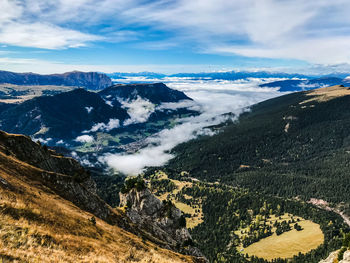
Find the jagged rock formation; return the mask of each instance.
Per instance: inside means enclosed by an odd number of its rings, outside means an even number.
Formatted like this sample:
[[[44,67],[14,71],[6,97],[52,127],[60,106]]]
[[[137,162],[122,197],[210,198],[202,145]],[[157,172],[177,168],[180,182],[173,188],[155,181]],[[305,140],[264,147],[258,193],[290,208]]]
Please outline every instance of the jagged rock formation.
[[[137,225],[160,241],[161,243],[166,244],[166,247],[180,251],[182,253],[190,254],[200,258],[204,261],[206,260],[199,250],[193,246],[192,238],[185,226],[186,222],[181,211],[168,201],[161,201],[152,194],[148,188],[143,189],[138,191],[135,187],[126,193],[120,193],[120,205],[126,207],[126,213],[132,222]]]
[[[59,74],[43,75],[32,73],[17,73],[5,71],[0,71],[0,83],[6,83],[20,85],[57,85],[83,87],[87,89],[97,90],[105,88],[111,86],[112,82],[110,78],[106,75],[101,73],[93,72],[82,72],[76,71]]]
[[[61,156],[41,145],[34,142],[28,137],[0,132],[0,261],[31,262],[163,262],[194,262],[194,258],[178,254],[172,251],[164,249],[152,243],[146,234],[120,211],[110,207],[95,194],[95,186],[90,177],[75,160]]]

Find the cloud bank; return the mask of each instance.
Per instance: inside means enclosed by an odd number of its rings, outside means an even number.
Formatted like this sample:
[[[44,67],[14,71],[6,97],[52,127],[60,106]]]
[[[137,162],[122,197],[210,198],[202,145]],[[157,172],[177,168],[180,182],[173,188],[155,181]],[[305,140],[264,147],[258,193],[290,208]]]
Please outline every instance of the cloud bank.
[[[142,123],[147,121],[149,117],[155,110],[155,105],[149,101],[145,99],[142,99],[139,95],[135,100],[127,101],[122,101],[121,99],[120,103],[121,103],[123,108],[127,109],[127,113],[129,114],[130,118],[124,121],[124,125],[128,125],[136,123]]]
[[[100,123],[94,124],[90,130],[83,131],[83,133],[95,132],[100,131],[107,131],[107,132],[120,127],[120,120],[118,119],[110,119],[107,124],[103,123]]]
[[[230,112],[234,113],[236,117],[248,108],[245,107],[282,94],[275,89],[258,87],[258,84],[264,82],[263,80],[253,79],[249,80],[233,81],[193,80],[177,78],[166,84],[183,91],[190,97],[194,99],[192,103],[181,101],[178,106],[198,107],[202,113],[198,116],[181,119],[180,124],[171,129],[166,129],[155,135],[147,139],[148,146],[133,154],[107,154],[98,160],[105,163],[116,170],[129,175],[134,175],[142,172],[145,167],[152,166],[159,166],[164,164],[174,156],[168,152],[179,144],[195,138],[199,135],[211,135],[214,133],[205,127],[221,123],[232,116],[223,116],[222,114]],[[163,108],[176,108],[176,105],[170,104],[164,104]]]
[[[82,136],[78,136],[75,140],[75,141],[83,143],[90,143],[94,141],[94,140],[93,136],[87,135],[80,135]]]

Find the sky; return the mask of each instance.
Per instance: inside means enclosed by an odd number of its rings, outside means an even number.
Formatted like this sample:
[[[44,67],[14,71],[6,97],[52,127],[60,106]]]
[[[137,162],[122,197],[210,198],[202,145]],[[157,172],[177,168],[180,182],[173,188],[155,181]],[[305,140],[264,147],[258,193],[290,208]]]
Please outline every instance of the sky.
[[[152,71],[166,73],[213,71],[239,69],[265,69],[301,72],[306,70],[333,71],[350,69],[350,0],[320,0],[316,1],[292,0],[163,0],[155,1],[141,0],[0,0],[0,69],[21,72],[54,73],[74,70],[112,72],[120,71],[127,72]]]

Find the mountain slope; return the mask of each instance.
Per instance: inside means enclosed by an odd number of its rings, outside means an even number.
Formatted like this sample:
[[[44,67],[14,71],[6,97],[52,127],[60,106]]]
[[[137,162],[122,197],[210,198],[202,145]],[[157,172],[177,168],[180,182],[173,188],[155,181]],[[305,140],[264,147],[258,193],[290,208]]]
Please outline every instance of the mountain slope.
[[[193,262],[194,258],[178,254],[169,250],[163,249],[148,240],[149,236],[144,231],[133,224],[121,211],[113,209],[104,203],[94,192],[95,187],[88,175],[74,159],[62,157],[21,135],[12,135],[0,131],[0,254],[0,259],[11,262],[155,262]],[[57,173],[58,171],[68,173],[66,174]],[[139,237],[131,233],[135,233],[144,238]]]
[[[349,133],[350,125],[350,90],[342,86],[336,86],[310,91],[291,94],[266,101],[251,107],[251,112],[242,115],[237,122],[227,124],[220,128],[220,133],[211,137],[203,137],[181,145],[174,150],[178,156],[169,162],[168,169],[183,170],[187,171],[194,177],[211,181],[219,181],[244,187],[260,192],[287,197],[301,197],[306,200],[313,198],[320,198],[334,203],[345,202],[345,208],[350,203],[350,199],[348,194],[350,182],[348,159],[350,147]]]
[[[117,119],[122,121],[129,117],[125,110],[117,106],[113,107],[106,104],[98,94],[81,89],[77,89],[72,91],[58,94],[53,96],[44,96],[35,98],[13,106],[1,112],[0,111],[1,129],[14,133],[23,133],[28,135],[43,134],[47,137],[54,137],[63,139],[68,138],[74,138],[81,134],[82,130],[90,130],[92,126],[98,123],[108,123],[110,119]]]
[[[130,101],[135,100],[140,97],[149,101],[154,104],[158,104],[166,102],[177,102],[183,100],[192,100],[182,92],[168,88],[165,84],[161,83],[156,83],[152,84],[121,84],[112,86],[101,91],[99,93],[103,98],[107,99],[111,98],[114,102],[116,99]]]
[[[0,83],[6,83],[20,85],[55,85],[72,86],[83,87],[87,89],[97,90],[105,88],[111,86],[112,82],[110,78],[106,75],[101,73],[93,72],[82,72],[76,71],[59,74],[43,75],[32,73],[17,73],[6,71],[0,71]]]

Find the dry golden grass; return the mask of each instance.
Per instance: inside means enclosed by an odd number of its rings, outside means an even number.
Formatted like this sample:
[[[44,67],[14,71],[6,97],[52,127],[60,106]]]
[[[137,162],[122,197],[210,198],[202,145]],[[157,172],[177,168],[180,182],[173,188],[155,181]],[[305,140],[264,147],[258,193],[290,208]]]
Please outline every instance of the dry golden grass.
[[[271,236],[270,236],[250,245],[242,250],[242,253],[247,254],[250,256],[256,256],[267,260],[271,260],[277,258],[291,258],[295,255],[299,255],[299,252],[304,253],[303,254],[315,249],[324,242],[324,236],[321,230],[319,225],[308,220],[305,220],[299,217],[293,217],[296,219],[300,219],[301,221],[297,223],[304,229],[302,231],[298,231],[294,229],[290,231],[284,233],[278,236],[275,233]],[[291,218],[285,214],[281,220],[288,220]],[[272,221],[276,220],[276,218],[271,218]]]
[[[303,104],[314,101],[319,102],[323,102],[328,101],[332,99],[344,96],[350,95],[350,89],[346,87],[343,87],[339,85],[328,87],[316,89],[306,92],[307,97],[308,96],[313,96],[313,97],[300,103],[301,104]],[[313,104],[309,107],[314,106]]]
[[[45,91],[49,91],[62,92],[69,91],[74,89],[78,87],[66,86],[44,85],[26,85],[4,84],[0,84],[0,91],[4,92],[6,94],[11,90],[15,90],[18,92],[23,92],[25,95],[14,96],[13,98],[9,99],[0,99],[0,102],[7,103],[18,103],[43,95]]]
[[[96,225],[90,222],[91,214],[80,209],[70,202],[55,194],[43,185],[28,178],[34,178],[36,173],[41,173],[40,169],[35,168],[19,161],[0,152],[0,178],[7,184],[0,183],[0,259],[16,262],[126,262],[192,262],[192,258],[164,249],[159,248],[155,245],[136,236],[116,226],[110,225],[96,217]]]

